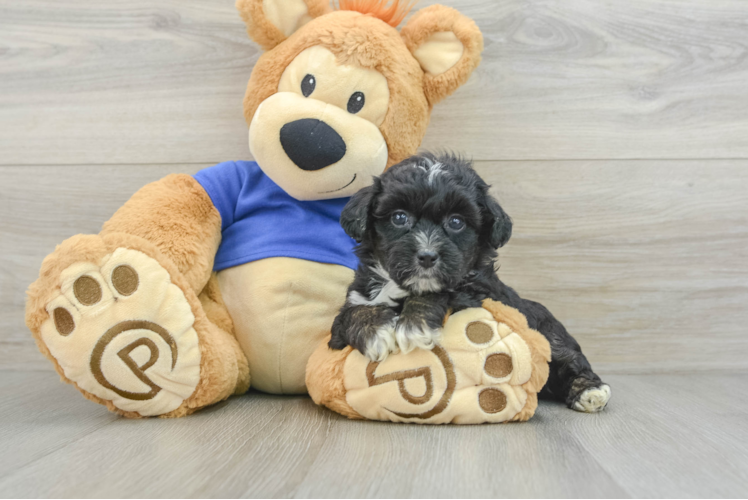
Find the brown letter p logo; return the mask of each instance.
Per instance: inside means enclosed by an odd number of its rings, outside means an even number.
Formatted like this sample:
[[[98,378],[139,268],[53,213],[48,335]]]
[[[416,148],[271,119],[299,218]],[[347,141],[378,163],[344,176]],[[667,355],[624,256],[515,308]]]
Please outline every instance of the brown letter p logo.
[[[117,355],[137,378],[152,389],[148,392],[138,393],[120,389],[109,382],[104,375],[101,365],[105,349],[113,339],[122,333],[133,330],[148,330],[158,335],[170,346],[171,356],[171,368],[173,369],[177,361],[177,345],[173,338],[163,327],[148,321],[138,320],[121,322],[109,329],[97,342],[92,352],[90,363],[91,371],[97,381],[104,387],[127,399],[142,401],[153,399],[162,389],[148,377],[145,372],[159,360],[159,349],[154,341],[146,337],[140,338],[120,350]],[[150,358],[140,366],[131,356],[131,352],[139,346],[146,346],[150,352]]]

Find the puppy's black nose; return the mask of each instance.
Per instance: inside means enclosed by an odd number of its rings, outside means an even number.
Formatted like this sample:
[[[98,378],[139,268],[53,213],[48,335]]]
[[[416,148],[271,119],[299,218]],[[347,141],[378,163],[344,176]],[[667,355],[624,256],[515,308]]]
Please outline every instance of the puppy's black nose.
[[[344,139],[331,127],[318,119],[300,119],[283,125],[280,132],[280,143],[288,156],[301,170],[312,171],[321,169],[337,162],[346,154],[346,145]]]
[[[427,269],[433,267],[438,259],[438,255],[434,251],[426,250],[422,250],[417,253],[418,262],[420,266]]]

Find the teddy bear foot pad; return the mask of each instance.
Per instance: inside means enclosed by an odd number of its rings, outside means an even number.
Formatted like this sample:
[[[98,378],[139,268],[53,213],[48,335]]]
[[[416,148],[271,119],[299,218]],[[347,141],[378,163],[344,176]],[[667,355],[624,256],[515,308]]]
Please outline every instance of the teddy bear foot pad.
[[[527,328],[525,320],[513,314],[515,310],[494,302],[503,315],[512,317],[503,323],[485,308],[468,309],[451,315],[444,326],[441,343],[430,350],[418,349],[407,354],[395,353],[382,362],[373,362],[355,350],[334,351],[320,348],[310,361],[307,380],[310,393],[316,401],[353,418],[431,424],[451,423],[468,424],[528,420],[537,406],[537,393],[547,378],[550,350],[546,340],[538,333]],[[312,372],[318,370],[324,373],[337,373],[340,378],[337,388],[329,383],[329,377],[318,377]],[[321,380],[328,385],[320,388]]]
[[[195,317],[182,290],[171,282],[169,273],[154,259],[136,250],[118,247],[114,252],[103,257],[98,263],[76,262],[61,272],[59,293],[45,306],[49,317],[40,327],[40,337],[66,376],[81,389],[99,398],[112,402],[117,409],[142,415],[160,415],[176,409],[193,393],[200,380],[200,352],[197,334],[194,327]]]

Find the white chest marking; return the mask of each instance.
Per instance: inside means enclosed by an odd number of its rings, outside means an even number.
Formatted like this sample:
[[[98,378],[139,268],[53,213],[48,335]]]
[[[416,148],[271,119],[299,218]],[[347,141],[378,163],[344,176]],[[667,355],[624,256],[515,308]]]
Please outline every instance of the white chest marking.
[[[386,281],[383,285],[374,287],[370,293],[370,297],[366,297],[360,293],[355,291],[351,292],[348,297],[348,303],[355,305],[377,305],[384,304],[393,307],[398,305],[396,300],[409,296],[409,292],[402,289],[395,283],[381,265],[374,266],[370,269]]]

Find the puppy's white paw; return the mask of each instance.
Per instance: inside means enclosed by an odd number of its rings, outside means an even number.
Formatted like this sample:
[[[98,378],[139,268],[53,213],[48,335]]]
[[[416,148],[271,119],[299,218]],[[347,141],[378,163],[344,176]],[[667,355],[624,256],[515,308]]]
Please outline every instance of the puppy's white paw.
[[[415,349],[431,350],[438,342],[441,336],[441,329],[434,330],[423,324],[419,327],[415,327],[411,324],[408,323],[404,324],[398,324],[395,330],[395,338],[400,351],[406,354]]]
[[[585,390],[574,404],[573,409],[580,412],[593,413],[601,411],[605,408],[611,396],[611,389],[607,384],[603,384],[602,386]]]
[[[367,341],[364,354],[370,360],[379,362],[383,361],[388,357],[390,353],[396,352],[398,348],[395,338],[395,326],[398,318],[394,318],[391,322],[384,325],[377,329],[376,334]]]

